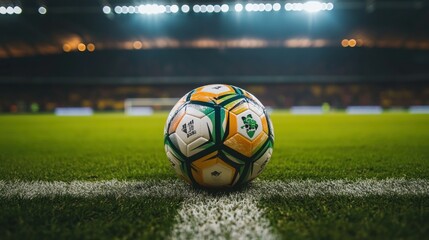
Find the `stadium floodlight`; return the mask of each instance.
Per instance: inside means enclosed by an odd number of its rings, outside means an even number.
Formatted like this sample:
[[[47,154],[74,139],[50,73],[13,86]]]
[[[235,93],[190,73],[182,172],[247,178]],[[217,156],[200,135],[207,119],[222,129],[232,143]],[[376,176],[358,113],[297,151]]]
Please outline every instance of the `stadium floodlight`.
[[[172,5],[171,7],[171,11],[172,13],[176,13],[180,10],[179,9],[178,5]]]
[[[234,7],[236,12],[241,12],[243,9],[243,5],[239,3],[234,5],[236,6]]]
[[[145,6],[144,4],[143,13],[144,14],[152,14],[156,12],[156,10],[155,6],[152,6],[152,4],[146,4]]]
[[[200,12],[203,13],[207,12],[207,6],[205,5],[201,5],[201,9]]]
[[[245,10],[249,12],[253,10],[252,4],[250,3],[249,3],[245,5]]]
[[[258,11],[262,11],[260,12],[265,11],[265,4],[261,3],[259,4],[258,5]]]
[[[104,6],[103,9],[103,13],[106,14],[110,14],[111,12],[111,8],[108,6]],[[44,10],[46,14],[46,10],[44,7],[41,7],[39,9],[39,13],[41,14],[45,14],[41,12],[41,9],[44,8],[45,10]]]
[[[193,11],[196,13],[198,13],[202,10],[201,9],[200,5],[194,5],[193,7]]]
[[[327,2],[326,9],[326,10],[330,10],[329,11],[333,9],[334,7],[333,3],[329,2],[328,4]]]
[[[166,6],[163,5],[159,5],[158,8],[158,13],[165,13],[166,11]],[[174,13],[178,12],[178,10],[179,10],[177,6],[176,5],[177,9]],[[172,10],[171,8],[170,10]]]
[[[270,12],[273,8],[272,4],[267,3],[266,5],[265,3],[265,11]]]
[[[214,11],[215,13],[219,13],[221,10],[221,6],[219,5],[215,5],[214,7]]]
[[[128,11],[130,14],[134,14],[136,12],[136,8],[134,6],[130,6],[128,7]]]
[[[22,12],[22,11],[21,7],[17,6],[15,6],[14,9],[14,13],[17,14],[21,14]]]
[[[322,3],[317,1],[309,1],[305,3],[304,2],[303,7],[304,11],[311,12],[318,12],[322,10]]]
[[[117,14],[121,14],[122,13],[122,9],[121,6],[116,6],[114,9],[115,13]],[[140,7],[142,7],[141,5]]]
[[[10,6],[6,8],[6,13],[10,15],[14,14],[14,10],[12,6],[11,8]]]
[[[212,5],[207,5],[207,11],[208,13],[212,13],[214,10],[214,6]]]
[[[274,3],[272,8],[273,8],[274,11],[278,11],[282,8],[281,7],[280,3]]]
[[[229,10],[229,6],[227,4],[223,4],[221,7],[221,11],[224,12],[228,12]]]
[[[181,7],[181,11],[184,13],[188,13],[190,9],[191,8],[187,5],[182,5]]]
[[[286,3],[285,6],[285,10],[288,11],[292,11],[293,7],[292,3]]]
[[[0,9],[0,14],[4,15],[5,13],[6,15],[6,8],[3,6],[1,6]]]
[[[257,4],[252,4],[252,10],[256,12],[257,11],[259,11],[259,5]]]
[[[166,5],[165,8],[165,12],[167,13],[171,13],[171,6],[170,5]]]
[[[127,6],[123,6],[121,7],[122,11],[123,14],[127,14],[128,12],[128,7]]]
[[[141,4],[138,8],[138,13],[143,14],[145,13],[146,9],[145,5]]]
[[[300,3],[295,3],[293,4],[293,8],[292,10],[296,11],[300,11],[304,10],[304,4]]]

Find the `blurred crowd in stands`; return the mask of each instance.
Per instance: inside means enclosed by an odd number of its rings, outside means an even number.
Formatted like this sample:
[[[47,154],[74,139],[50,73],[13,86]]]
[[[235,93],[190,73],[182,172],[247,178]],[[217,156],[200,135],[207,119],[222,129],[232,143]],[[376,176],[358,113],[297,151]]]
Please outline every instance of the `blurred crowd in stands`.
[[[52,112],[57,107],[91,107],[97,111],[122,111],[124,107],[124,99],[129,98],[178,98],[199,85],[185,85],[107,85],[103,86],[97,85],[36,85],[29,87],[17,85],[3,85],[0,89],[0,112],[10,112],[14,113],[27,112]],[[254,84],[246,85],[240,84],[239,86],[249,91],[259,98],[264,105],[276,108],[288,108],[292,106],[319,106],[326,102],[334,109],[342,109],[348,106],[354,106],[379,105],[385,108],[398,108],[416,105],[429,105],[429,83],[403,84],[331,84]]]
[[[206,85],[210,77],[216,77],[217,82],[233,83],[253,93],[267,106],[278,108],[287,108],[294,106],[330,104],[334,108],[340,109],[353,105],[379,105],[386,108],[406,107],[416,105],[429,105],[429,51],[420,51],[407,49],[353,48],[304,48],[300,49],[270,48],[256,49],[169,49],[130,51],[105,51],[81,53],[77,52],[42,56],[4,59],[0,61],[0,112],[51,112],[57,107],[91,107],[98,111],[123,111],[125,98],[178,98],[197,86]],[[348,77],[347,81],[340,78]],[[306,78],[305,82],[300,77]]]

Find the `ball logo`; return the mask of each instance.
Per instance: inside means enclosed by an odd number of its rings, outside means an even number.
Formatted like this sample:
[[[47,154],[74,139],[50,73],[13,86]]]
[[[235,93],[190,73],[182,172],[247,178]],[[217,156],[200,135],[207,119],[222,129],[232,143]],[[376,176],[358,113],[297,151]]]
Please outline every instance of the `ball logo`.
[[[258,124],[257,123],[253,118],[251,114],[248,114],[247,117],[244,117],[243,115],[242,120],[244,125],[240,127],[242,128],[241,129],[245,128],[247,135],[251,138],[253,137],[255,133],[258,128]]]
[[[216,171],[212,171],[214,172],[211,172],[211,175],[215,177],[216,177],[220,176],[221,172]]]
[[[187,138],[188,138],[193,135],[196,134],[196,131],[194,127],[194,120],[191,120],[191,121],[186,124],[186,123],[182,125],[182,131],[187,134]]]

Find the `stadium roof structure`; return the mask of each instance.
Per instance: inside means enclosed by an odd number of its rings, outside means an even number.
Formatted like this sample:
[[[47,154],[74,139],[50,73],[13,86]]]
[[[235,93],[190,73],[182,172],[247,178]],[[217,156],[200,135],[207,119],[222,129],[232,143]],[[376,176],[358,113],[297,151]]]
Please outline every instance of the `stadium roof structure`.
[[[387,45],[393,47],[416,46],[429,47],[429,31],[427,27],[429,20],[429,4],[424,1],[339,0],[317,1],[203,1],[152,1],[64,0],[48,1],[0,1],[0,58],[44,54],[96,49],[128,49],[175,47],[213,47],[236,46],[241,47],[276,46],[276,40],[287,47],[330,46],[334,45],[340,47],[343,39],[361,40],[356,42],[352,41],[350,46],[362,44],[371,45]],[[268,44],[249,41],[244,43],[239,41],[254,40],[268,41]],[[194,44],[185,41],[199,41]]]

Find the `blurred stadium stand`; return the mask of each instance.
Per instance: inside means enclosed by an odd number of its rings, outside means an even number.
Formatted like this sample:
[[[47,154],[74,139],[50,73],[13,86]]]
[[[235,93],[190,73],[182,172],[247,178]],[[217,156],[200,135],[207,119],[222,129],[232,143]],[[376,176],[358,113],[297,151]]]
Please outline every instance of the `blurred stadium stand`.
[[[199,1],[189,1],[185,3],[169,2],[164,4],[177,4],[177,13],[152,15],[114,13],[115,6],[139,5],[146,2],[114,1],[81,1],[60,0],[56,1],[38,1],[0,2],[0,9],[3,5],[6,13],[0,15],[0,112],[25,112],[52,111],[57,107],[91,107],[99,111],[123,110],[124,98],[180,97],[194,87],[210,83],[231,83],[247,89],[257,95],[267,107],[288,108],[292,106],[320,105],[326,102],[335,108],[376,105],[388,108],[429,105],[429,4],[425,1],[391,1],[369,0],[331,1],[335,6],[333,11],[310,13],[285,10],[285,2],[281,2],[281,10],[274,12],[235,12],[234,6],[237,2],[215,1],[204,4],[227,4],[230,11],[210,14],[197,13],[192,10],[195,4],[203,4]],[[7,7],[19,6],[21,12],[7,14]],[[184,3],[190,5],[189,13],[181,10]],[[111,10],[106,15],[105,6]],[[266,4],[275,2],[261,1]]]

